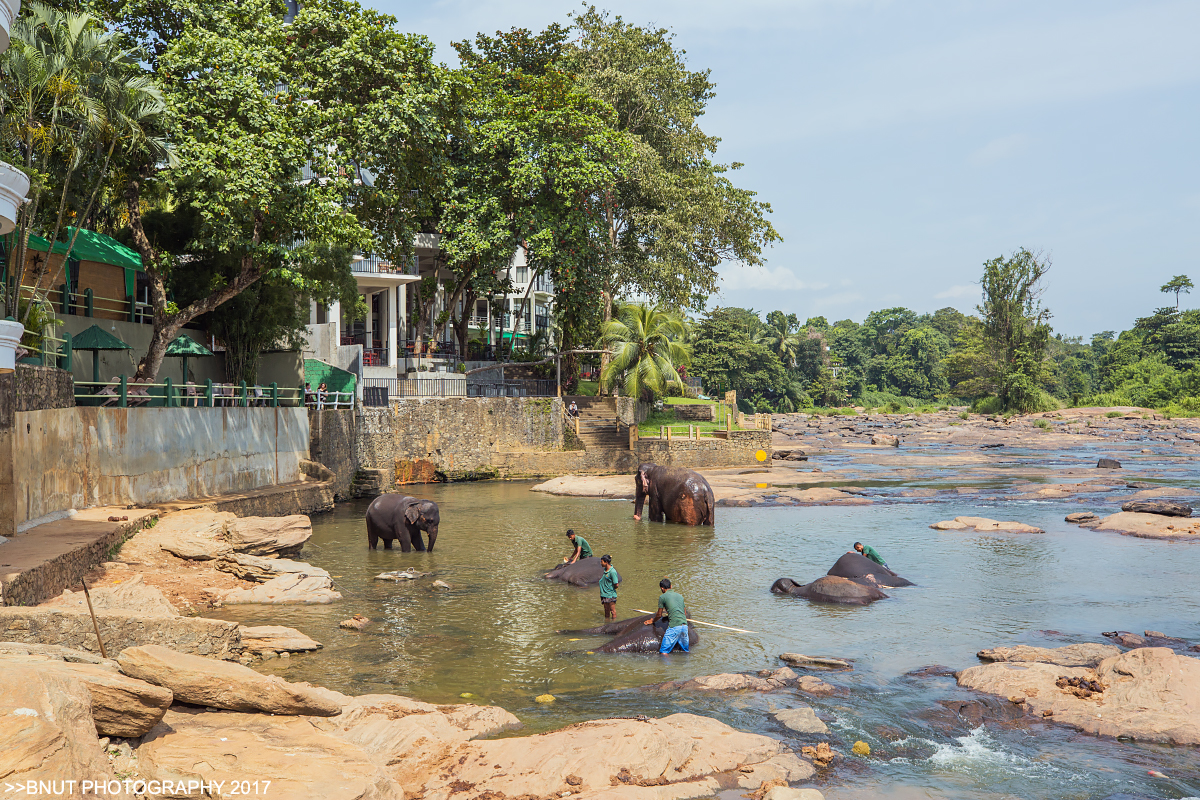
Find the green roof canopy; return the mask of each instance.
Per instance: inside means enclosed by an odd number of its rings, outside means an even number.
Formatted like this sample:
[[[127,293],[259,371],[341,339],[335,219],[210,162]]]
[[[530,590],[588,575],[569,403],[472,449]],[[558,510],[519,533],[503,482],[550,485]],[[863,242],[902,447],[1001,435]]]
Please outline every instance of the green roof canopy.
[[[128,350],[132,347],[97,325],[92,325],[72,339],[72,350]]]
[[[184,334],[181,334],[168,344],[165,356],[186,357],[204,357],[213,356],[213,353]]]
[[[81,228],[70,253],[71,258],[105,263],[142,271],[141,257],[133,250],[108,236]],[[28,242],[30,249],[45,252],[50,248],[48,240],[31,233]],[[72,237],[75,233],[75,228],[68,226],[65,235],[66,241],[56,242],[52,251],[57,254],[65,254]]]

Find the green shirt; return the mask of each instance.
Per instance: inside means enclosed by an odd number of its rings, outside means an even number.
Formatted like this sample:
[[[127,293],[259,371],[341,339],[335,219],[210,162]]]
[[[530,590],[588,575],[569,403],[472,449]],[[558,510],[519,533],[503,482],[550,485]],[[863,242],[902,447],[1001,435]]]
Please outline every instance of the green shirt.
[[[667,623],[669,628],[686,625],[687,621],[684,609],[684,600],[681,595],[673,590],[669,590],[660,594],[657,608],[667,610]]]
[[[869,545],[864,544],[863,547],[862,555],[874,562],[881,565],[886,566],[885,562],[877,551]]]
[[[580,550],[580,559],[593,557],[593,552],[587,540],[583,536],[576,535],[574,540],[575,544]]]
[[[620,581],[620,577],[615,568],[611,567],[604,571],[599,581],[600,595],[602,599],[617,599],[617,594],[616,588]]]

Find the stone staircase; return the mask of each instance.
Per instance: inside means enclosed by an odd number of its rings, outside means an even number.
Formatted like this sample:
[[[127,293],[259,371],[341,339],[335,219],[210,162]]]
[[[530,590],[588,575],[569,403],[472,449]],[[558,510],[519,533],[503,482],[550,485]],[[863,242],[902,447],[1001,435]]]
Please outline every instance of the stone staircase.
[[[586,450],[603,449],[629,450],[628,427],[618,427],[618,423],[615,399],[610,397],[563,396],[562,400],[565,409],[573,400],[579,408],[579,437]]]
[[[389,476],[387,470],[379,469],[361,469],[356,472],[351,488],[351,495],[356,498],[367,497],[374,497],[386,492],[389,485]]]

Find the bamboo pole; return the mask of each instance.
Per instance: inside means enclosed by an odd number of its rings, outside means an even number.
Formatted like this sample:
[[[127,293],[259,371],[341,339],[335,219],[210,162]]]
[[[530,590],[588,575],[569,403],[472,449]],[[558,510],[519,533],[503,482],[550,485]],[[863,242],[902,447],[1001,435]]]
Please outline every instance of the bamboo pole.
[[[700,625],[738,632],[757,635],[764,635],[759,633],[743,629],[720,625],[713,623],[705,622],[689,618],[689,622]],[[645,614],[656,613],[641,609],[634,609],[634,611]]]
[[[81,584],[90,613],[102,658],[108,659],[107,657],[98,626],[98,624],[90,598],[86,583],[81,577]]]

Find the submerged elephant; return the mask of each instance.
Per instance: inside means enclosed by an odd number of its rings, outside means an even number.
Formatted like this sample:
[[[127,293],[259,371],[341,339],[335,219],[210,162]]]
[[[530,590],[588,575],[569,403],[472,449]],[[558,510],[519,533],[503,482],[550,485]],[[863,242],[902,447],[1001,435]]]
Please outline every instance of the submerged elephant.
[[[688,525],[715,525],[715,501],[713,491],[705,478],[695,471],[681,468],[660,466],[652,463],[644,463],[639,466],[635,479],[636,496],[634,518],[640,521],[644,502],[649,499],[649,520],[656,522],[666,521]]]
[[[376,549],[379,539],[383,540],[385,549],[392,549],[392,540],[399,540],[401,552],[410,552],[414,547],[418,551],[425,551],[426,547],[422,539],[421,532],[426,532],[429,540],[428,551],[432,552],[437,538],[440,520],[439,506],[432,501],[395,494],[384,494],[374,499],[367,509],[366,520],[369,548]]]
[[[826,575],[808,584],[802,585],[788,578],[780,578],[770,587],[773,593],[791,595],[819,602],[865,605],[888,596],[880,588],[912,586],[912,582],[856,552],[850,552],[840,557]]]
[[[875,562],[856,552],[848,552],[839,558],[826,575],[845,578],[858,582],[885,587],[901,587],[914,585],[912,582],[898,575],[888,568]]]
[[[657,620],[654,625],[644,625],[645,621],[651,619],[653,615],[647,614],[636,617],[608,623],[592,628],[573,631],[559,631],[559,633],[580,636],[614,636],[611,641],[589,651],[596,653],[658,653],[667,626],[665,618]],[[699,641],[699,637],[694,625],[689,620],[688,627],[689,647],[694,648]]]
[[[571,563],[562,563],[543,575],[547,579],[561,581],[575,586],[584,587],[598,584],[604,570],[599,557],[593,556]]]

